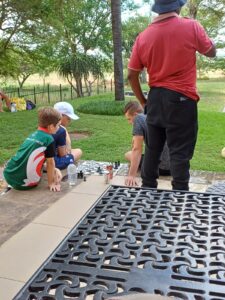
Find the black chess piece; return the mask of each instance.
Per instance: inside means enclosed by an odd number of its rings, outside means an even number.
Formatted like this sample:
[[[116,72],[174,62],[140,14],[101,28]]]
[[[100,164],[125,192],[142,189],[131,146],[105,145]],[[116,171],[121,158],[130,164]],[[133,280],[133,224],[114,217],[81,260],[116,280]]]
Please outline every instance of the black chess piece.
[[[83,172],[82,171],[78,172],[78,176],[77,174],[78,179],[83,179]]]
[[[117,160],[114,164],[114,168],[117,169],[118,169],[118,164]]]
[[[119,168],[120,165],[120,161],[118,159],[117,164]]]

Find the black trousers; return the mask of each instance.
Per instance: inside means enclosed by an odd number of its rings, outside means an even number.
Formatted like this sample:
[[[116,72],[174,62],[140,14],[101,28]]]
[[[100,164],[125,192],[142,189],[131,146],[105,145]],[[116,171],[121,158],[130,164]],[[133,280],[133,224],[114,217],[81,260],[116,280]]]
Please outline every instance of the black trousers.
[[[172,188],[175,190],[189,190],[189,180],[190,176],[189,172],[190,166],[190,161],[193,155],[197,137],[198,125],[197,106],[197,102],[177,92],[164,88],[151,88],[148,96],[147,107],[147,123],[148,145],[145,146],[145,151],[144,160],[141,172],[142,180],[142,186],[146,187],[157,188],[158,168],[160,161],[160,156],[166,140],[169,148],[172,180]]]

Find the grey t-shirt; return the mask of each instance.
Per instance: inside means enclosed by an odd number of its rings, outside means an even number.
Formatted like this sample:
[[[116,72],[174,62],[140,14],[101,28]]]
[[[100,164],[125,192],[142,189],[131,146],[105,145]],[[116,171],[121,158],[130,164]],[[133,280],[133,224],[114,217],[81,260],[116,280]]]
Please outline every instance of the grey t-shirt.
[[[133,136],[143,136],[144,138],[145,143],[148,144],[147,134],[147,130],[146,115],[143,114],[143,113],[139,113],[134,119],[133,126]],[[159,167],[161,169],[165,170],[169,170],[170,168],[170,162],[169,151],[167,143],[165,143],[163,151],[161,155],[161,161]]]

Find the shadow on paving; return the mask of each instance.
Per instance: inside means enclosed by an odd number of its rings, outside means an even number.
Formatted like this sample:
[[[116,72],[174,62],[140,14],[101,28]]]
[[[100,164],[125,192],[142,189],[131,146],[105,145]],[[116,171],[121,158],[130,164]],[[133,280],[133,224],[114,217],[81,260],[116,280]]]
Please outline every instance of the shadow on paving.
[[[4,195],[0,197],[0,245],[2,244],[21,229],[28,224],[36,217],[44,211],[68,192],[71,191],[71,187],[69,187],[68,182],[62,182],[61,188],[61,192],[50,192],[47,187],[47,177],[45,173],[39,186],[31,190],[23,191],[11,190]]]

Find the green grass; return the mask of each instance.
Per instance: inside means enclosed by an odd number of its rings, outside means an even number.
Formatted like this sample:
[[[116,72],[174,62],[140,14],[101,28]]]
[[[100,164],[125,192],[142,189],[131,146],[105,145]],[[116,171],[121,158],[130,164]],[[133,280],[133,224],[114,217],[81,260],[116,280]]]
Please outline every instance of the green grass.
[[[119,103],[109,103],[113,101],[113,94],[105,94],[96,96],[73,100],[71,102],[80,117],[78,121],[72,122],[69,128],[69,132],[89,132],[90,136],[88,138],[72,142],[73,147],[77,147],[82,148],[84,154],[82,159],[87,159],[107,161],[114,161],[119,160],[124,161],[124,153],[130,148],[132,136],[131,135],[131,127],[127,122],[123,116],[100,115],[86,114],[79,112],[78,108],[82,106],[91,106],[95,107],[96,101],[100,101],[100,106],[109,107],[109,111]],[[225,171],[225,161],[220,155],[221,150],[225,145],[225,114],[221,112],[225,104],[225,85],[223,81],[215,80],[207,80],[198,82],[201,99],[199,103],[199,134],[194,157],[191,163],[191,168],[197,170],[220,171]],[[0,134],[1,138],[0,147],[0,166],[15,153],[18,147],[29,134],[36,129],[37,115],[37,110],[14,113],[8,113],[0,114]],[[103,99],[107,104],[102,105]]]
[[[201,99],[199,103],[199,110],[204,111],[202,110],[207,111],[212,112],[210,111],[218,112],[222,112],[224,107],[225,107],[225,79],[215,79],[213,80],[199,80],[197,84]]]
[[[199,127],[197,144],[195,150],[194,156],[191,162],[191,168],[193,169],[210,171],[214,171],[225,172],[225,160],[221,156],[221,151],[223,147],[225,147],[225,113],[210,112],[204,111],[199,110]]]

